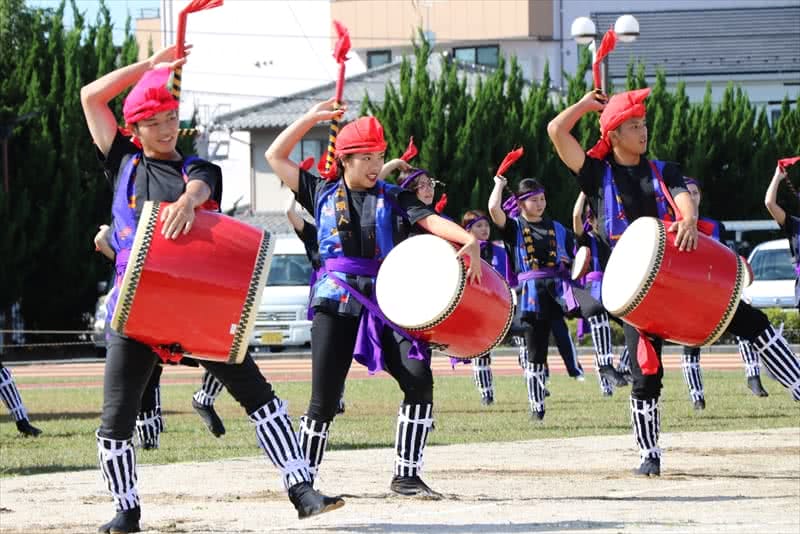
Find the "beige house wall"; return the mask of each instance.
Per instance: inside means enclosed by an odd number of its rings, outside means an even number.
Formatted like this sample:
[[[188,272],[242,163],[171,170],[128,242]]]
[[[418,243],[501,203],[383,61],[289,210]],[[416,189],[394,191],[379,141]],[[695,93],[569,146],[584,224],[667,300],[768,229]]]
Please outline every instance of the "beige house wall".
[[[135,20],[135,34],[139,50],[138,58],[140,61],[147,58],[151,39],[153,51],[156,51],[163,47],[161,29],[161,22],[160,18],[139,18]]]
[[[418,27],[433,32],[437,43],[504,39],[524,37],[553,38],[553,0],[433,0],[428,8],[424,2],[395,0],[331,0],[331,18],[342,22],[349,28],[353,49],[371,49],[390,48],[407,43]]]

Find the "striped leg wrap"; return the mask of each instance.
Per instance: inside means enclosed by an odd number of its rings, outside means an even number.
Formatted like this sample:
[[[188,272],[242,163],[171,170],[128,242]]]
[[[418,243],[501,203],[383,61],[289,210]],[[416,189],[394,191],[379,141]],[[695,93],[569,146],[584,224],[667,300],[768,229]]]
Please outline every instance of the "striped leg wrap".
[[[136,435],[138,443],[142,448],[155,449],[159,448],[160,440],[160,434],[163,429],[163,420],[160,415],[160,412],[157,408],[149,411],[139,412],[136,419]]]
[[[662,454],[661,450],[658,446],[658,442],[660,430],[660,413],[658,405],[658,399],[640,400],[631,398],[630,402],[631,416],[635,438],[639,449],[641,460],[643,461],[648,458],[660,458]]]
[[[249,414],[249,419],[255,426],[257,440],[260,447],[274,464],[281,472],[283,482],[286,489],[302,482],[312,482],[307,463],[303,455],[287,412],[287,404],[277,397],[260,408]]]
[[[194,400],[198,403],[204,406],[212,406],[223,388],[222,382],[212,375],[210,372],[206,371],[202,380],[201,387],[193,396]]]
[[[420,476],[423,466],[424,450],[428,435],[433,425],[432,412],[432,404],[402,404],[398,413],[396,435],[396,456],[394,470],[394,476],[407,477]]]
[[[518,349],[518,362],[521,369],[526,370],[528,363],[528,351],[524,336],[513,336],[513,342],[517,345]]]
[[[493,385],[493,380],[492,371],[490,366],[491,362],[491,358],[489,354],[485,354],[472,360],[473,373],[475,382],[482,398],[493,398],[494,394]]]
[[[692,402],[704,399],[704,391],[701,367],[700,366],[700,348],[685,347],[682,357],[682,369],[684,378],[689,390],[689,394]]]
[[[108,488],[113,497],[117,511],[130,510],[139,506],[140,502],[136,486],[137,484],[136,458],[132,440],[116,440],[102,437],[96,434],[98,450],[98,458],[101,471]]]
[[[760,364],[758,354],[754,351],[751,343],[745,339],[737,337],[738,345],[740,354],[745,365],[746,378],[756,377],[760,376]]]
[[[598,379],[599,385],[600,385],[601,393],[606,394],[613,394],[614,386],[604,377],[599,373],[599,368],[602,364],[597,354],[595,354],[595,368]]]
[[[613,365],[613,357],[611,335],[611,329],[608,314],[604,313],[592,316],[588,318],[598,365]]]
[[[528,392],[528,396],[531,410],[535,412],[542,412],[545,408],[545,392],[546,372],[544,364],[529,363],[525,371]]]
[[[16,421],[27,420],[27,413],[18,390],[12,376],[10,370],[5,366],[0,369],[0,397],[8,409],[12,417]]]
[[[312,480],[316,477],[326,449],[331,421],[325,422],[314,420],[304,415],[300,419],[300,424],[298,433],[298,437],[301,449],[309,465],[309,470]]]
[[[754,349],[758,354],[762,363],[773,377],[780,383],[789,390],[794,400],[800,401],[800,362],[789,346],[784,337],[769,325],[752,343]]]
[[[619,372],[626,373],[630,372],[630,354],[626,346],[620,356],[619,364],[618,369]]]

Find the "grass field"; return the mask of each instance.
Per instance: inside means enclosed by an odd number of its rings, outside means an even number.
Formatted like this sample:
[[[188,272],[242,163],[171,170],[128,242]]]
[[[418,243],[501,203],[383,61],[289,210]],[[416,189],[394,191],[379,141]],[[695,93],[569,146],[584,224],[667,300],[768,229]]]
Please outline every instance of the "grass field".
[[[527,414],[527,395],[522,377],[496,377],[496,403],[490,408],[481,408],[472,378],[436,376],[436,428],[429,440],[430,445],[521,440],[629,433],[628,388],[621,389],[612,399],[601,398],[595,377],[589,375],[583,384],[560,374],[551,381],[545,424],[530,423]],[[7,414],[0,415],[0,476],[92,469],[96,467],[96,451],[93,433],[98,425],[102,390],[98,387],[77,388],[25,389],[22,394],[34,424],[46,432],[38,439],[21,439]],[[775,381],[763,379],[771,397],[759,400],[748,393],[742,371],[706,371],[705,376],[708,407],[703,413],[693,412],[680,372],[670,372],[665,379],[662,422],[664,432],[746,430],[799,426],[800,408]],[[166,432],[162,435],[160,450],[138,453],[139,463],[156,464],[258,455],[254,433],[243,413],[227,393],[222,394],[216,406],[226,425],[227,434],[218,440],[207,431],[191,408],[190,399],[196,385],[162,386],[162,404],[165,408]],[[392,379],[374,378],[348,381],[346,394],[347,410],[332,427],[330,449],[354,449],[393,446],[395,415],[402,395]],[[300,416],[308,401],[310,384],[306,382],[276,383],[277,394],[289,402],[292,417]],[[33,378],[17,380],[21,384],[41,381]]]

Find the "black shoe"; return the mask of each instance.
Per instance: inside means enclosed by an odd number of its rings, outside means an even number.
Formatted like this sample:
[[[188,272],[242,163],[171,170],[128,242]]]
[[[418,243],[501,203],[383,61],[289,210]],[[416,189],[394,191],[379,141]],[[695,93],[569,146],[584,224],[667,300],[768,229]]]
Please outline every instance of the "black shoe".
[[[394,476],[390,484],[390,490],[398,494],[406,496],[419,496],[437,500],[443,498],[443,495],[433,490],[418,476],[404,477],[398,476]]]
[[[141,508],[137,507],[130,510],[118,511],[115,517],[109,522],[99,527],[98,532],[105,534],[123,534],[140,532],[139,522],[141,514]]]
[[[210,432],[216,437],[219,437],[225,434],[225,429],[223,423],[217,414],[213,406],[206,406],[199,403],[193,398],[192,401],[192,406],[197,413],[198,413]]]
[[[603,390],[602,392],[602,396],[605,397],[609,398],[613,396],[613,390]]]
[[[42,432],[41,430],[33,426],[28,419],[23,419],[16,422],[16,426],[19,432],[25,436],[35,437],[39,436]]]
[[[489,406],[493,404],[494,402],[493,396],[488,396],[484,397],[481,397],[481,405],[485,406]]]
[[[705,409],[706,405],[705,400],[701,398],[693,402],[693,408],[697,411],[702,411]]]
[[[533,410],[530,414],[530,420],[534,422],[542,422],[545,416],[545,411],[543,410],[539,411]]]
[[[158,441],[154,440],[145,440],[141,442],[141,448],[144,450],[156,450],[160,447]]]
[[[651,458],[647,457],[637,469],[634,469],[633,474],[638,476],[645,477],[660,476],[660,458]]]
[[[548,388],[545,388],[544,391],[545,397],[550,397],[551,395],[551,394]]]
[[[630,369],[624,370],[623,371],[620,367],[615,368],[615,369],[618,374],[620,374],[627,383],[628,384],[632,384],[633,382],[633,378]]]
[[[344,400],[340,400],[338,405],[337,407],[336,414],[344,414],[346,409]]]
[[[747,379],[747,383],[749,388],[754,395],[758,397],[767,397],[769,396],[768,392],[764,389],[761,381],[759,376],[754,376]]]
[[[623,387],[628,385],[628,381],[625,379],[624,375],[618,372],[613,366],[609,365],[603,365],[598,368],[599,375],[604,378],[611,384],[615,387]]]
[[[301,482],[289,488],[288,492],[290,500],[297,510],[299,519],[303,519],[338,509],[344,506],[345,502],[341,497],[329,497],[322,494],[313,488],[312,484],[308,482]]]

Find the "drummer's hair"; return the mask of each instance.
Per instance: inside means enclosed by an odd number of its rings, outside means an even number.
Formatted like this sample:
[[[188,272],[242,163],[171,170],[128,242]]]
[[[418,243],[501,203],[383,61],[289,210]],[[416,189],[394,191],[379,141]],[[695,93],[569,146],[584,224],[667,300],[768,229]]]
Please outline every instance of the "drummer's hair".
[[[544,190],[544,186],[537,180],[533,178],[524,178],[518,185],[517,190],[517,194],[520,195],[532,191],[540,190]]]
[[[472,221],[481,217],[487,217],[487,215],[483,210],[476,209],[466,211],[462,217],[461,226],[463,227]]]

